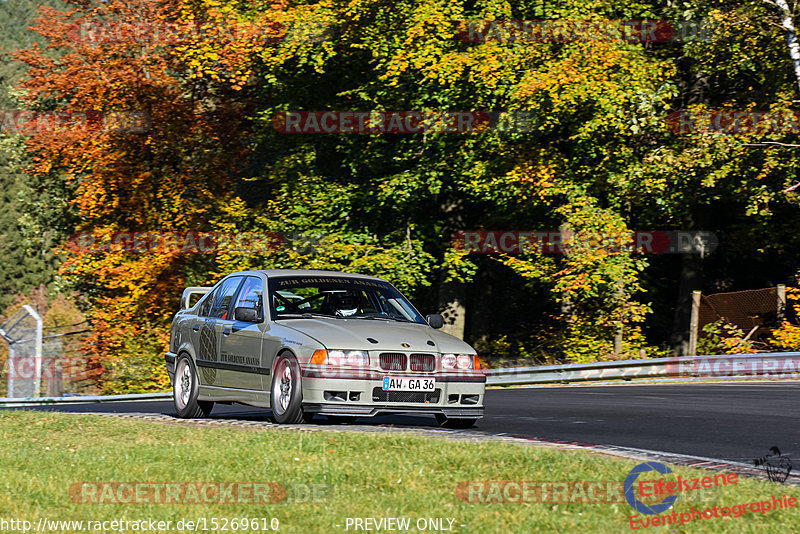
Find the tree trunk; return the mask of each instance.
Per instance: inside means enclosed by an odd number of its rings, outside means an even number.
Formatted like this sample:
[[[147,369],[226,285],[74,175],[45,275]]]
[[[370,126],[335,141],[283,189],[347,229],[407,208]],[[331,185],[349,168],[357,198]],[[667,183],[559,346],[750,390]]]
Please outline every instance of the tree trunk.
[[[800,45],[797,40],[792,12],[786,0],[775,0],[775,2],[780,8],[782,12],[782,17],[781,26],[785,29],[790,56],[793,62],[794,71],[799,89],[800,87]]]
[[[689,341],[692,304],[692,293],[702,289],[703,262],[703,256],[690,249],[682,255],[681,269],[671,337],[670,342],[674,353],[679,356],[688,355],[690,351]],[[702,212],[696,208],[692,208],[690,214],[685,217],[684,225],[687,231],[692,231],[703,226],[700,218]]]

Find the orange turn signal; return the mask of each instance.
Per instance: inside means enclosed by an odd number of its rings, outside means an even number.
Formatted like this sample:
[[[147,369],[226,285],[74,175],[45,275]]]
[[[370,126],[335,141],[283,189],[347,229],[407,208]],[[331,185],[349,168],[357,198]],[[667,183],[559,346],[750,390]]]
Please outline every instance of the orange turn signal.
[[[322,349],[315,351],[312,356],[310,363],[313,364],[327,364],[327,351]]]
[[[474,369],[479,370],[481,369],[481,364],[477,354],[476,354],[473,356],[474,360]]]

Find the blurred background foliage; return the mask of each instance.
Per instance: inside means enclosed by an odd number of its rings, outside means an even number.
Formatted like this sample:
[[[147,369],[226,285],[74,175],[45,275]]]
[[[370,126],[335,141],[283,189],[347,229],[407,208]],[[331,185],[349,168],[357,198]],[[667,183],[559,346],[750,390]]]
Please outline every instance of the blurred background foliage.
[[[5,132],[0,138],[0,310],[43,285],[50,299],[68,295],[92,327],[80,346],[102,392],[159,390],[168,385],[161,360],[183,286],[212,284],[230,271],[248,268],[315,268],[374,274],[392,280],[427,314],[456,306],[460,332],[490,365],[573,362],[664,356],[685,347],[691,291],[718,292],[797,283],[797,149],[747,146],[762,141],[797,143],[798,131],[785,130],[732,135],[708,130],[679,135],[668,129],[666,117],[675,110],[791,110],[800,98],[777,9],[761,1],[515,1],[371,0],[337,1],[122,0],[53,2],[6,0],[0,2],[2,109],[143,114],[151,120],[146,131]],[[531,113],[532,131],[401,135],[279,133],[274,118],[285,110],[502,110]],[[564,254],[474,255],[451,247],[453,233],[474,230],[568,231],[616,238],[636,230],[713,231],[720,245],[713,253],[645,255],[583,243]],[[655,43],[592,40],[464,42],[457,37],[469,20],[685,20],[711,28],[704,38]],[[62,246],[73,233],[190,232],[277,232],[295,237],[292,246],[261,253],[222,249],[211,255],[131,254],[118,250],[82,255]],[[720,324],[709,327],[701,347],[709,351],[747,350],[739,332]],[[145,30],[135,38],[87,39],[78,23],[94,28],[134,24]],[[774,336],[775,347],[800,347],[798,328],[788,321]],[[170,40],[156,38],[167,27],[175,29]]]

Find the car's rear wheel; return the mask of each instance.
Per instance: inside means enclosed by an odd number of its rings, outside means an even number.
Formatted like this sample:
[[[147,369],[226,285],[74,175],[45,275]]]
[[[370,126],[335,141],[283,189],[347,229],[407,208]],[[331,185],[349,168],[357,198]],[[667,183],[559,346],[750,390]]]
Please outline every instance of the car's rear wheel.
[[[199,389],[199,384],[196,369],[192,360],[189,356],[184,354],[179,357],[176,363],[174,379],[173,380],[173,400],[176,411],[179,417],[184,418],[195,418],[206,417],[211,413],[214,403],[209,401],[198,401]]]
[[[448,418],[442,414],[436,414],[436,419],[440,426],[447,428],[458,429],[465,429],[473,427],[477,423],[477,418]]]
[[[302,395],[300,369],[298,362],[292,355],[284,354],[279,356],[275,364],[271,390],[271,405],[273,416],[276,422],[284,424],[296,424],[310,421],[314,414],[305,414],[302,409]]]

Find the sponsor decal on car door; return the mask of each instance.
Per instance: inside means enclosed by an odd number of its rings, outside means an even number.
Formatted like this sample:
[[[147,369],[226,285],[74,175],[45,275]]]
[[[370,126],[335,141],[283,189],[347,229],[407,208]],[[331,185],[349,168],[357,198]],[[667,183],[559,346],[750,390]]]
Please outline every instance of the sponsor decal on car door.
[[[225,331],[230,331],[233,322],[231,318],[233,313],[232,305],[233,299],[244,280],[245,276],[234,276],[223,281],[214,292],[209,314],[200,330],[201,348],[198,352],[197,362],[202,378],[206,378],[205,384],[224,387],[237,387],[235,377],[233,373],[221,358],[222,339]]]
[[[195,354],[200,383],[202,385],[216,385],[216,368],[204,365],[204,362],[213,362],[218,360],[218,343],[215,328],[216,319],[210,316],[216,292],[212,290],[203,299],[196,316],[191,319],[189,323],[190,329],[191,343],[195,350]]]
[[[263,282],[259,277],[248,276],[229,307],[228,319],[220,321],[221,326],[220,353],[219,361],[225,368],[226,386],[243,389],[262,390],[262,374],[268,373],[268,368],[262,365],[263,309]],[[237,308],[245,308],[254,309],[261,322],[252,322],[237,320],[234,315]]]

